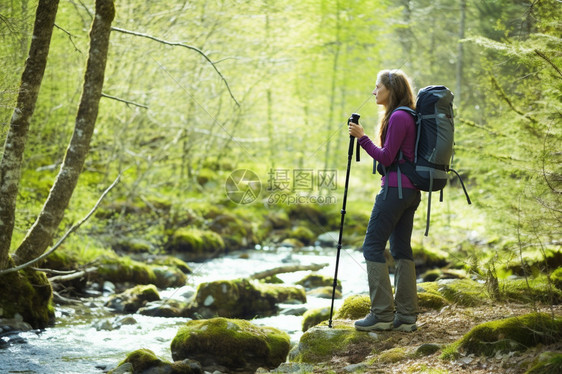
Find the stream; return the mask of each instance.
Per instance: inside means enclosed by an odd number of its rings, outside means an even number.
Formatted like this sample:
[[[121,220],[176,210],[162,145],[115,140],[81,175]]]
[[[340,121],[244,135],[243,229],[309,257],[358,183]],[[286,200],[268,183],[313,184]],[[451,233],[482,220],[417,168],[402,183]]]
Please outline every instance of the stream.
[[[117,316],[102,305],[106,299],[99,297],[83,300],[84,307],[56,306],[56,325],[42,331],[29,331],[10,336],[8,344],[0,345],[0,373],[77,374],[102,373],[113,368],[131,352],[141,348],[150,349],[163,360],[172,361],[170,344],[180,326],[189,318],[174,318],[152,317],[135,314],[131,315],[138,323],[129,325],[124,324],[119,328],[112,330],[96,329],[105,321],[114,322]],[[186,293],[193,293],[200,282],[248,277],[254,273],[286,265],[329,264],[317,273],[334,277],[337,250],[333,248],[308,247],[297,251],[283,247],[272,249],[258,247],[257,249],[240,251],[202,263],[189,263],[193,273],[189,275],[187,285],[181,288],[159,291],[162,299],[182,299]],[[364,260],[361,252],[342,248],[339,262],[338,277],[342,284],[343,299],[335,299],[334,310],[338,308],[346,297],[353,294],[366,293],[368,289]],[[276,316],[252,319],[253,324],[274,327],[290,334],[292,344],[297,344],[302,334],[302,316],[280,314]],[[308,296],[306,305],[280,305],[281,309],[330,307],[332,299],[324,299]],[[292,272],[277,275],[289,286],[302,279],[309,271]]]

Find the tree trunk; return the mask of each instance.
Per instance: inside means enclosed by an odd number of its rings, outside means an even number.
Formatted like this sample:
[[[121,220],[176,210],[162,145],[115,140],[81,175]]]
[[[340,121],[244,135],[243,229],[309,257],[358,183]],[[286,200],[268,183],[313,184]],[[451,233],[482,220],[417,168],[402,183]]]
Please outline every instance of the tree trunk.
[[[336,3],[336,26],[334,48],[335,48],[332,69],[332,78],[329,109],[328,122],[328,140],[326,141],[326,145],[324,169],[328,170],[330,168],[331,138],[334,125],[333,125],[335,113],[335,101],[336,95],[337,75],[339,68],[339,60],[341,45],[341,34],[340,11],[340,4],[338,0]]]
[[[37,7],[32,41],[30,47],[29,53],[22,76],[16,105],[10,123],[10,127],[5,141],[3,155],[0,165],[0,269],[4,269],[10,266],[9,253],[15,221],[15,211],[21,173],[22,162],[31,118],[34,111],[39,91],[42,81],[47,61],[52,33],[58,7],[58,0],[40,0]]]
[[[51,242],[55,231],[61,222],[83,167],[88,151],[98,112],[99,103],[103,86],[111,26],[115,13],[114,0],[96,0],[96,12],[90,33],[90,48],[84,81],[83,91],[76,119],[74,132],[58,175],[45,204],[36,221],[15,253],[14,259],[17,264],[24,263],[42,254]]]
[[[460,107],[461,101],[462,75],[463,69],[463,61],[464,57],[462,40],[464,39],[465,31],[466,9],[466,0],[460,0],[460,15],[459,34],[459,38],[457,56],[456,84],[455,100],[457,107]]]

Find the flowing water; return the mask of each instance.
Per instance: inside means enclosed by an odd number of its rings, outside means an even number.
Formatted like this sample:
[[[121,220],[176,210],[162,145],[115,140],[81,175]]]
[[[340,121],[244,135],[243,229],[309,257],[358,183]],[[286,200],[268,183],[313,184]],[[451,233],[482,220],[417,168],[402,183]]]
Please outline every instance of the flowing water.
[[[121,327],[110,331],[97,328],[103,321],[113,322],[117,317],[103,306],[103,298],[84,300],[84,307],[58,307],[56,311],[57,319],[55,326],[42,331],[24,332],[10,338],[8,346],[0,349],[0,373],[39,373],[43,374],[78,373],[101,373],[115,367],[128,353],[141,348],[149,349],[162,359],[172,361],[170,344],[180,326],[186,322],[188,318],[168,318],[144,316],[137,314],[131,315],[138,323]],[[336,249],[312,247],[297,252],[287,248],[278,248],[271,250],[264,248],[234,253],[228,256],[201,263],[190,263],[193,273],[189,277],[187,286],[177,289],[169,289],[160,292],[162,299],[181,299],[186,290],[193,292],[200,282],[247,277],[255,273],[286,265],[329,264],[317,272],[330,277],[335,274]],[[363,258],[360,252],[342,249],[339,262],[338,277],[342,284],[343,298],[335,301],[334,310],[338,308],[348,295],[367,292],[367,277]],[[288,333],[293,344],[297,343],[302,333],[302,316],[280,314],[272,317],[253,319],[254,324],[275,327]],[[331,306],[331,299],[308,297],[306,305],[281,305],[282,308],[304,307],[308,309]],[[277,275],[287,284],[293,284],[307,275],[308,270]]]

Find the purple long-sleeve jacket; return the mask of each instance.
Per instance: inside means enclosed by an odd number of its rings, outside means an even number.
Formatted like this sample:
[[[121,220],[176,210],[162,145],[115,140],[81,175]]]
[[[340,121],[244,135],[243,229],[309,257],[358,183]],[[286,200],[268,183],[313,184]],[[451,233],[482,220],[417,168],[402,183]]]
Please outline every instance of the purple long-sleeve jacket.
[[[413,162],[414,157],[416,133],[415,123],[411,114],[401,110],[397,110],[390,117],[385,141],[382,148],[375,145],[368,136],[364,135],[358,141],[362,148],[372,157],[378,162],[382,164],[386,167],[390,166],[398,156],[400,150],[402,150],[403,157]],[[382,187],[388,182],[388,187],[398,187],[397,171],[392,171],[382,178]],[[403,188],[407,188],[416,189],[407,176],[402,173],[401,176]]]

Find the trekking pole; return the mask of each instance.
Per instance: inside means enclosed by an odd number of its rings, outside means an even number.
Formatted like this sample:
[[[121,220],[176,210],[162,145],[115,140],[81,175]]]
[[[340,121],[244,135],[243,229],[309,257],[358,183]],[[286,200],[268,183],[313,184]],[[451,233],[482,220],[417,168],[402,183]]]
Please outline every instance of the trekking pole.
[[[332,329],[332,319],[334,304],[335,295],[337,284],[337,278],[339,263],[339,261],[342,244],[343,229],[346,211],[346,207],[348,186],[350,173],[351,163],[352,158],[353,154],[354,142],[355,138],[350,135],[350,139],[348,153],[348,157],[346,175],[344,192],[342,208],[341,212],[341,216],[339,236],[337,247],[337,251],[335,269],[333,288],[332,293],[331,306],[328,326]],[[350,122],[358,123],[360,115],[354,112],[348,120],[348,126]]]

